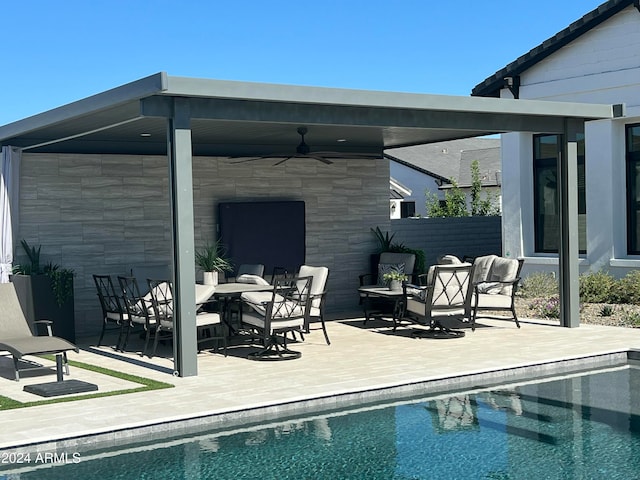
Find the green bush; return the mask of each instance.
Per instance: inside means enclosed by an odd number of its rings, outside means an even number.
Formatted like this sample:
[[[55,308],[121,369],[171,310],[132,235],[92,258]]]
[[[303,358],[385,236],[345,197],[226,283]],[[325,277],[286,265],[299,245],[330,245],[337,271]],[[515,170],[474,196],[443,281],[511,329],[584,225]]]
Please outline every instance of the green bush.
[[[598,271],[600,272],[590,272],[580,275],[579,280],[579,291],[580,301],[586,303],[616,303],[611,300],[613,300],[617,282],[608,272]]]
[[[558,295],[558,281],[552,273],[546,272],[536,272],[529,275],[523,279],[522,286],[519,291],[524,298],[540,298],[538,297],[548,298]]]
[[[617,281],[613,293],[613,299],[612,303],[640,304],[640,271],[636,270],[630,272],[624,277]]]

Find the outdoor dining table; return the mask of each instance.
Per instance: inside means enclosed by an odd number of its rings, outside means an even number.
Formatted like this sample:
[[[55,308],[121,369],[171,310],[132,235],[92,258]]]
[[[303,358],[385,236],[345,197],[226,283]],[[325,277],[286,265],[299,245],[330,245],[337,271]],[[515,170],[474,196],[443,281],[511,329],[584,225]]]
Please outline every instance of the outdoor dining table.
[[[220,310],[222,321],[229,327],[231,334],[236,334],[237,330],[233,326],[231,320],[231,309],[230,309],[232,302],[239,301],[241,294],[247,292],[267,292],[273,290],[273,285],[263,285],[234,282],[228,283],[221,283],[216,286],[211,298],[211,301],[218,300],[220,301]]]

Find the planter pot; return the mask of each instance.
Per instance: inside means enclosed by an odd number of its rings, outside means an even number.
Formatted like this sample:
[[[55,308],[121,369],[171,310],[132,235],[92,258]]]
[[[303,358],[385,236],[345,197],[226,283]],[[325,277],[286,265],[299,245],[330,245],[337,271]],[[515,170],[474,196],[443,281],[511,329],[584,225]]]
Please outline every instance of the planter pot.
[[[34,333],[39,333],[34,329],[32,321],[41,320],[49,320],[53,321],[52,330],[54,335],[75,343],[75,331],[74,300],[73,295],[65,301],[62,305],[58,305],[53,291],[51,278],[45,275],[11,275],[11,281],[14,286],[24,314],[31,326]]]
[[[214,286],[218,285],[218,274],[217,270],[212,272],[203,272],[203,283],[206,285],[214,285]]]
[[[389,289],[393,291],[403,290],[402,289],[402,282],[398,280],[391,280],[389,284]]]

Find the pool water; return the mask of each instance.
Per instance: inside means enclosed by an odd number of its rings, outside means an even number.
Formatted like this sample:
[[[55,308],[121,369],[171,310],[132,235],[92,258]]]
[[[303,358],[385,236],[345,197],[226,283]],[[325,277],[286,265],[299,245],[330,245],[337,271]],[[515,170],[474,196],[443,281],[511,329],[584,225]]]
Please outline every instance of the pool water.
[[[262,427],[254,427],[184,439],[174,439],[161,444],[124,447],[120,452],[82,453],[79,463],[43,468],[28,466],[0,473],[0,479],[35,479],[42,480],[75,478],[92,479],[296,479],[391,479],[406,480],[429,479],[640,479],[640,369],[634,366],[624,366],[597,372],[523,384],[437,396],[421,400],[294,420]]]

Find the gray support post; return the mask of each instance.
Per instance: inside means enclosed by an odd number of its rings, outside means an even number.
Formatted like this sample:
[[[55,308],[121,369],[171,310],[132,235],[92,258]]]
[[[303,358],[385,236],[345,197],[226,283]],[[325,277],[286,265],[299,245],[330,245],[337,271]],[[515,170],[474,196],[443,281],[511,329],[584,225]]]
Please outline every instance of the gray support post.
[[[562,145],[558,157],[558,188],[560,221],[559,244],[559,285],[560,317],[561,325],[565,327],[578,327],[580,322],[579,301],[578,237],[578,211],[577,204],[578,200],[577,187],[577,135],[583,128],[583,122],[565,120],[565,125]]]
[[[194,220],[192,166],[192,143],[190,125],[190,112],[188,99],[174,98],[173,117],[168,120],[168,135],[169,171],[172,221],[174,310],[174,368],[178,375],[182,377],[197,375],[197,343],[195,301]]]

